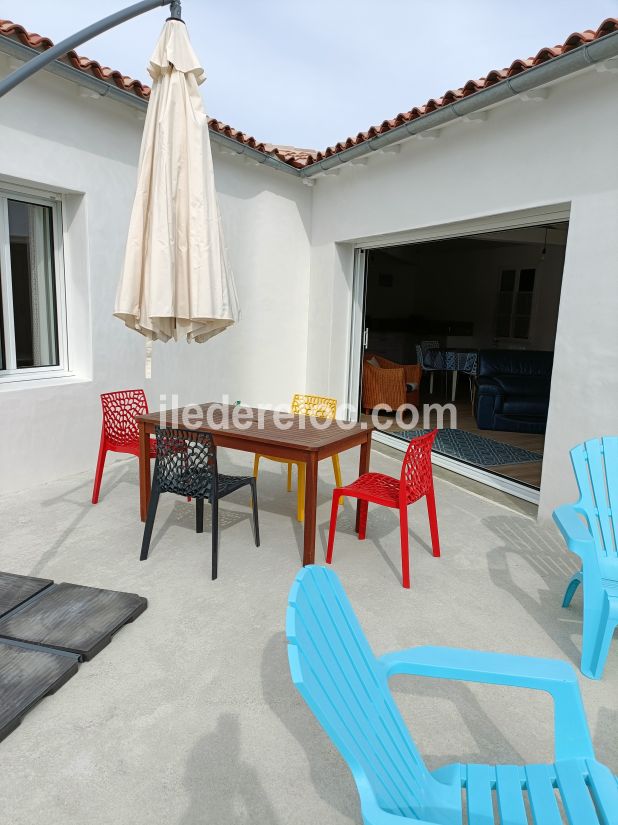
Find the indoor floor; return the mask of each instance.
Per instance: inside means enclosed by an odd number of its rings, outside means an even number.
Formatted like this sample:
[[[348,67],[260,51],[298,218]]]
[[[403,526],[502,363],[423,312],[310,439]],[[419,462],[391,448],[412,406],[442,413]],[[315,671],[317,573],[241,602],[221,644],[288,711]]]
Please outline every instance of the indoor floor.
[[[469,378],[465,375],[460,375],[458,383],[455,404],[457,412],[457,428],[495,441],[543,455],[545,434],[510,432],[478,429],[473,412],[470,393]],[[523,461],[515,463],[488,466],[481,464],[475,465],[487,471],[538,489],[541,485],[542,459],[535,461]],[[421,408],[425,404],[450,403],[451,380],[449,375],[448,388],[444,380],[440,375],[435,375],[433,395],[429,393],[429,383],[425,375],[422,383]],[[393,417],[384,415],[381,420],[391,422],[389,431],[395,432],[400,429]],[[451,427],[451,421],[447,414],[444,420],[444,427]],[[363,419],[369,418],[363,414]]]

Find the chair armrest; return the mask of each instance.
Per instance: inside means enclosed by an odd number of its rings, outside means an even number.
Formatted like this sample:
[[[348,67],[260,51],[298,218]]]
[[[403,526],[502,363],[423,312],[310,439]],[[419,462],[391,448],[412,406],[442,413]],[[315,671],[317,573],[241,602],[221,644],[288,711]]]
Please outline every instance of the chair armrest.
[[[392,367],[384,367],[380,368],[379,374],[389,380],[405,383],[405,370],[403,366],[396,366]]]
[[[405,384],[405,371],[403,366],[376,367],[366,361],[365,361],[363,370],[373,376],[378,380],[384,383],[398,383]]]
[[[456,648],[426,646],[413,648],[381,656],[380,661],[386,671],[387,678],[395,674],[405,674],[502,685],[540,690],[550,693],[554,701],[555,741],[555,760],[595,757],[575,671],[568,663],[556,660],[475,651]]]
[[[504,395],[504,390],[502,386],[492,378],[481,376],[475,379],[478,392],[485,395],[500,396],[500,397]]]
[[[422,367],[418,364],[414,364],[412,365],[405,365],[403,366],[405,377],[405,383],[413,383],[420,384],[422,376]]]
[[[590,550],[595,551],[595,542],[588,526],[580,517],[580,512],[575,505],[562,505],[553,511],[553,519],[565,540],[568,548],[573,552],[581,556],[585,555],[588,556]]]

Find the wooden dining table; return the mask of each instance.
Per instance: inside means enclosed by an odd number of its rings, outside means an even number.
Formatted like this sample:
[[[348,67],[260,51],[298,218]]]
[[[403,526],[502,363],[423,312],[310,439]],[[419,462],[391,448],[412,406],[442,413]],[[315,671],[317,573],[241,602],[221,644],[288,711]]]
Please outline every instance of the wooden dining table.
[[[284,421],[285,430],[277,426],[276,418],[282,416],[269,410],[244,407],[238,413],[238,422],[234,422],[234,406],[213,402],[137,416],[140,446],[139,460],[140,502],[141,521],[145,521],[151,492],[151,475],[149,441],[157,426],[178,428],[211,433],[216,446],[306,463],[306,471],[303,565],[313,564],[315,556],[317,490],[319,461],[360,445],[359,476],[369,471],[372,427],[369,422],[351,424],[333,419],[318,419],[316,427],[309,416],[289,415]],[[358,532],[360,520],[360,500],[356,514],[356,531]]]

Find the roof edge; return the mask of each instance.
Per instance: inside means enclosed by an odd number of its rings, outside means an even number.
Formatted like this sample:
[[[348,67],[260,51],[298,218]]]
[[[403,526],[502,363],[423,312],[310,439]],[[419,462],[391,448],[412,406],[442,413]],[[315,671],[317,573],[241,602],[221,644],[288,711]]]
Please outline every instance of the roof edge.
[[[443,126],[497,104],[618,56],[618,18],[608,18],[596,29],[570,35],[562,45],[541,49],[534,58],[515,60],[507,69],[493,70],[480,80],[469,80],[461,89],[449,90],[443,95],[381,124],[322,151],[302,150],[263,143],[213,118],[209,119],[209,130],[213,140],[235,154],[244,155],[256,164],[265,165],[301,178],[308,184],[315,182],[309,179],[376,150],[384,150],[408,137]],[[93,96],[110,97],[141,110],[147,107],[150,88],[139,81],[103,66],[99,63],[70,51],[44,67],[49,71],[91,89]],[[0,19],[0,49],[23,60],[28,60],[52,47],[52,40],[26,31],[22,25]]]
[[[352,160],[386,148],[407,138],[429,130],[444,126],[494,105],[530,92],[555,81],[600,63],[618,58],[618,31],[614,31],[596,40],[592,40],[536,66],[530,67],[520,74],[505,78],[488,87],[446,104],[438,108],[347,148],[343,148],[301,169],[300,174],[304,178],[335,169]]]

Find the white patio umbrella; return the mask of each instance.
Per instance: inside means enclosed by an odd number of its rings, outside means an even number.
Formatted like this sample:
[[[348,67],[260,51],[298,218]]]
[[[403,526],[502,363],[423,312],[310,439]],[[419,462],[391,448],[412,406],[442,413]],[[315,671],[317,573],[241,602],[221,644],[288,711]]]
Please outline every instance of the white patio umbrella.
[[[214,180],[207,118],[198,87],[205,79],[205,74],[191,45],[183,21],[169,19],[165,25],[148,67],[153,83],[145,122],[139,161],[137,189],[131,216],[123,269],[117,293],[114,314],[149,340],[185,339],[203,342],[232,325],[239,318],[239,307],[233,277],[229,267],[222,231]]]

